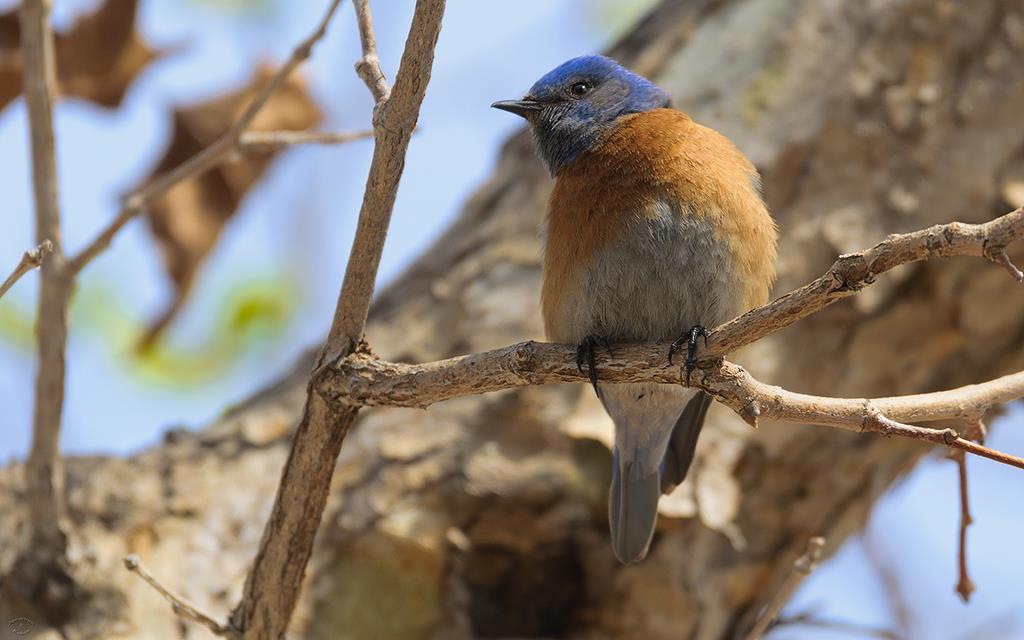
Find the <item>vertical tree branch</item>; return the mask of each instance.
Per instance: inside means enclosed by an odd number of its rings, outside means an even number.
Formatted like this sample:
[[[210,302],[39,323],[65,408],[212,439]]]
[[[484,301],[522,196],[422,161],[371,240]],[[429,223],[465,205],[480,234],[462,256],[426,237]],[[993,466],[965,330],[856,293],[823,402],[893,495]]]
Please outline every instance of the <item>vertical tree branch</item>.
[[[38,310],[37,373],[34,396],[34,420],[31,447],[26,466],[26,483],[31,539],[26,555],[33,559],[27,564],[44,573],[64,565],[67,540],[63,524],[65,518],[62,469],[59,448],[59,437],[64,397],[65,353],[67,334],[67,309],[71,288],[62,247],[53,121],[53,97],[55,93],[55,65],[53,35],[50,23],[50,0],[24,0],[20,15],[23,53],[25,62],[24,89],[30,132],[33,194],[35,203],[36,239],[38,243],[52,242],[52,253],[42,266]],[[22,576],[34,585],[44,575]]]
[[[332,409],[317,391],[315,373],[307,386],[307,399],[252,570],[247,577],[241,601],[232,614],[230,624],[246,638],[277,639],[284,635],[299,595],[305,570],[326,502],[337,457],[344,439],[357,414],[357,408]],[[435,47],[445,6],[445,0],[418,0],[393,91],[378,100],[374,110],[375,146],[353,245],[329,335],[317,361],[317,369],[353,351],[361,342],[374,283],[412,131],[415,127],[431,71]]]
[[[975,585],[968,572],[967,549],[967,529],[974,522],[970,510],[966,461],[966,455],[964,451],[955,451],[951,456],[958,468],[960,503],[960,518],[958,548],[958,580],[955,590],[964,603],[968,603],[975,589]]]

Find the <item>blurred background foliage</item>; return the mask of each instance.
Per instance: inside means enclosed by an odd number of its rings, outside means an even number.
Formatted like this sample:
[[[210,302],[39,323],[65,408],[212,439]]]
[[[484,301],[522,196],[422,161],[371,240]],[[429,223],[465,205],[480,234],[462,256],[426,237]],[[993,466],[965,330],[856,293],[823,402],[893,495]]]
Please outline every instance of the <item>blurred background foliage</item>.
[[[358,142],[341,147],[295,148],[276,154],[250,154],[179,186],[149,209],[147,223],[134,223],[82,275],[72,304],[65,448],[69,452],[127,452],[154,441],[169,424],[199,424],[274,376],[324,332],[344,263],[371,144]],[[319,3],[259,0],[70,0],[54,4],[61,100],[57,107],[58,156],[66,247],[73,251],[116,213],[123,196],[207,145],[226,127],[251,91],[319,16]],[[463,198],[487,174],[497,147],[517,124],[486,109],[492,99],[524,90],[541,72],[572,54],[596,50],[622,33],[655,1],[528,1],[519,8],[456,0],[448,19],[422,130],[418,132],[382,268],[383,281],[395,276],[455,214]],[[358,54],[350,13],[344,11],[315,56],[261,114],[256,129],[362,130],[368,127],[369,100],[350,69]],[[0,188],[8,198],[0,253],[16,256],[33,236],[24,107],[20,97],[20,53],[14,0],[0,0]],[[0,401],[10,408],[0,456],[21,456],[28,445],[35,280],[29,277],[0,302]],[[384,3],[375,7],[382,52],[392,53],[384,70],[393,76],[411,6]],[[461,112],[436,107],[436,92],[465,94]],[[497,18],[507,29],[501,34],[480,33],[474,26]],[[431,161],[456,145],[461,151],[458,161],[439,164]],[[522,49],[513,60],[499,52]],[[126,421],[134,425],[128,434],[118,426]]]
[[[252,14],[264,12],[268,12],[273,6],[272,0],[189,0],[196,5],[207,5],[223,10],[236,11],[241,14]]]

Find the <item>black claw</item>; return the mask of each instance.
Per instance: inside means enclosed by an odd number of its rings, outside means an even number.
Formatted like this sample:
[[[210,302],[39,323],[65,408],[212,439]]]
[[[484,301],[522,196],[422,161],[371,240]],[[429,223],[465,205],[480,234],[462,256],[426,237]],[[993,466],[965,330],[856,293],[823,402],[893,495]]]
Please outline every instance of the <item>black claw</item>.
[[[691,374],[697,363],[697,355],[698,342],[702,337],[706,348],[707,346],[707,341],[710,331],[705,327],[701,325],[694,325],[688,333],[674,341],[670,347],[668,356],[669,364],[673,364],[673,355],[680,350],[685,343],[687,356],[685,364],[686,374],[686,384],[690,387],[691,379]]]
[[[595,352],[597,346],[601,346],[613,357],[611,346],[607,339],[594,336],[587,336],[583,340],[577,347],[576,354],[576,362],[578,371],[583,374],[583,365],[585,361],[588,369],[587,373],[589,380],[600,398],[600,393],[597,385],[598,379],[596,367],[596,357]]]

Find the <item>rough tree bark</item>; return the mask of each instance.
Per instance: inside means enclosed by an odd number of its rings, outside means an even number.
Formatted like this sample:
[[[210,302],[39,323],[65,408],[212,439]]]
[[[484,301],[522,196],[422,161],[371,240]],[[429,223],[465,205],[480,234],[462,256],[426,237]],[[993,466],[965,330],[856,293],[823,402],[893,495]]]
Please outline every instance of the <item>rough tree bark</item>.
[[[919,443],[767,422],[755,432],[722,406],[712,410],[692,477],[667,501],[649,560],[631,568],[618,567],[608,550],[605,498],[608,478],[610,425],[587,387],[578,385],[517,390],[455,400],[428,409],[366,410],[341,452],[326,514],[292,631],[303,638],[558,637],[591,638],[726,638],[742,634],[785,578],[812,535],[826,536],[829,553],[862,524],[877,496],[929,451]],[[1024,203],[1024,67],[1024,0],[982,0],[968,4],[927,0],[694,0],[665,3],[613,48],[613,55],[660,82],[691,115],[733,137],[764,172],[767,198],[782,230],[778,291],[790,290],[820,274],[839,253],[866,248],[886,235],[956,219],[977,223]],[[120,567],[123,554],[136,552],[159,579],[222,620],[237,602],[302,404],[310,362],[302,362],[293,373],[198,433],[171,431],[162,445],[131,458],[68,459],[67,493],[74,535],[86,551],[84,585],[93,598],[63,630],[71,638],[201,637],[202,629],[183,630],[161,597]],[[1024,369],[1024,298],[1001,269],[968,257],[900,268],[854,297],[749,348],[737,358],[760,379],[808,394],[874,396],[940,390]],[[373,306],[367,341],[383,358],[412,362],[426,361],[542,337],[536,305],[539,274],[536,228],[550,184],[523,134],[504,147],[494,175],[467,203],[460,218]],[[20,464],[0,472],[0,538],[13,541],[24,529]],[[0,618],[31,614],[0,604]],[[0,568],[11,561],[12,544],[0,549]]]

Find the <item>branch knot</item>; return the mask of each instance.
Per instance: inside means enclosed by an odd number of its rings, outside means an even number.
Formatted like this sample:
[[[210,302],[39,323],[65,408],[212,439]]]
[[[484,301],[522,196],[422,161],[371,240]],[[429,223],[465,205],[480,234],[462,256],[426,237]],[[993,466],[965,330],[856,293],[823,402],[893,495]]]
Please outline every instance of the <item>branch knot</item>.
[[[1017,282],[1024,282],[1024,272],[1014,264],[1006,251],[1006,244],[994,242],[987,239],[983,242],[982,254],[985,258],[994,264],[1004,267]]]

